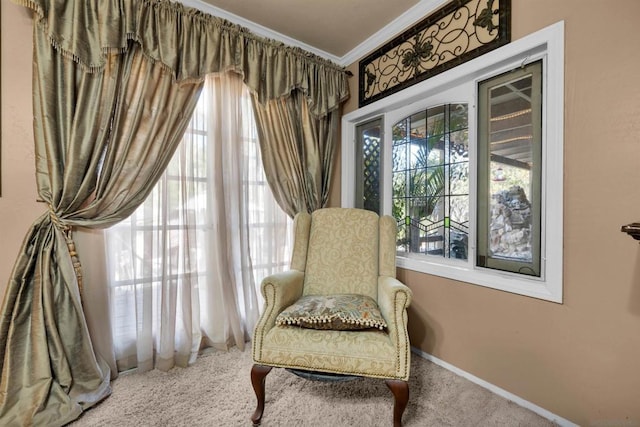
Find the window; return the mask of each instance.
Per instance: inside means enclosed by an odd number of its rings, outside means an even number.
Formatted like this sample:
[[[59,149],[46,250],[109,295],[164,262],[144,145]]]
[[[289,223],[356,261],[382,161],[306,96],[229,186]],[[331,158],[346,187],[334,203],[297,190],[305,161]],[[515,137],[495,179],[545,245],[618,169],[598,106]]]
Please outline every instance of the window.
[[[542,93],[541,89],[542,63],[539,61],[478,83],[478,227],[477,266],[536,276],[540,276],[540,253],[541,173]]]
[[[261,301],[258,285],[265,276],[285,269],[289,259],[292,222],[276,203],[264,174],[249,91],[236,74],[209,75],[182,141],[168,166],[151,193],[131,216],[106,231],[106,238],[111,317],[115,354],[119,371],[137,366],[147,370],[154,363],[166,367],[173,360],[191,360],[202,346],[225,346],[244,341],[244,330],[253,328]]]
[[[399,227],[397,245],[399,253],[419,253],[449,258],[467,259],[469,213],[468,105],[463,103],[439,105],[418,111],[394,124],[392,128],[392,214],[396,219]]]
[[[359,206],[394,216],[398,225],[397,264],[401,267],[475,284],[558,302],[562,302],[562,199],[564,26],[562,22],[537,32],[344,116],[343,121],[342,206]],[[380,201],[368,207],[364,204],[368,164],[382,165],[375,180]],[[367,150],[374,139],[377,150]]]
[[[355,201],[356,207],[365,209],[380,213],[381,151],[382,123],[382,119],[377,119],[370,122],[358,125],[356,131],[358,140],[356,158],[359,159],[356,163],[356,176],[361,177],[357,183]]]

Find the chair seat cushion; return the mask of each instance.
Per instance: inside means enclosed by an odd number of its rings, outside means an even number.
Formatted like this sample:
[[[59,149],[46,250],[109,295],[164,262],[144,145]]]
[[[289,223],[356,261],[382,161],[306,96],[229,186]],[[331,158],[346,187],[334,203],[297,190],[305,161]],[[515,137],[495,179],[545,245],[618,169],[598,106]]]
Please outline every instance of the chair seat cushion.
[[[375,300],[368,296],[353,294],[343,294],[339,295],[315,295],[302,297],[278,315],[275,322],[279,326],[298,326],[311,329],[330,330],[360,330],[373,328],[384,330],[387,326]]]
[[[376,329],[371,329],[360,331],[343,331],[323,330],[289,327],[274,327],[264,336],[262,348],[254,353],[254,361],[266,365],[333,373],[381,378],[398,378],[398,354],[387,333]]]

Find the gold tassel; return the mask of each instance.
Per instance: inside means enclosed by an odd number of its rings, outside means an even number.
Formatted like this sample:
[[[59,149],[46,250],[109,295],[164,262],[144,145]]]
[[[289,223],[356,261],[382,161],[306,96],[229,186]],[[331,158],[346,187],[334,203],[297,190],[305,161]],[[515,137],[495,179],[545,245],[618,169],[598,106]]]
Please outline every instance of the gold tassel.
[[[72,227],[59,218],[52,206],[49,204],[49,212],[51,220],[54,226],[64,234],[67,246],[77,280],[78,287],[81,299],[83,294],[83,287],[82,270],[80,261],[76,250],[75,243],[72,238]]]

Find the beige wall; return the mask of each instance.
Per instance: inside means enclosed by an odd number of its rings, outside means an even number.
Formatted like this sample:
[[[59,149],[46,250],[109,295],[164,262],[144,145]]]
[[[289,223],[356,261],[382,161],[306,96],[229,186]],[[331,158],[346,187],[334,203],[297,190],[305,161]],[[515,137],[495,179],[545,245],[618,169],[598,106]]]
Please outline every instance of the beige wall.
[[[640,31],[635,26],[640,13],[640,2],[633,0],[513,0],[513,40],[564,18],[566,26],[565,139],[565,303],[560,305],[402,270],[398,275],[415,291],[410,316],[411,339],[415,346],[565,418],[586,426],[604,420],[631,420],[640,426],[640,245],[619,231],[620,225],[640,219],[640,199],[638,195],[640,147],[640,59]],[[2,0],[2,196],[0,200],[0,292],[4,290],[19,247],[29,226],[46,208],[36,201],[32,134],[31,83],[31,21],[26,9]],[[340,163],[336,163],[331,205],[340,204]],[[351,79],[353,96],[344,111],[357,108],[357,75]],[[356,74],[357,63],[350,67]]]
[[[36,202],[35,166],[32,121],[32,91],[31,74],[32,52],[31,17],[26,8],[18,6],[8,1],[1,1],[0,5],[2,9],[1,29],[2,33],[1,82],[1,155],[0,174],[2,186],[2,195],[0,199],[0,291],[3,295],[20,246],[30,225],[46,210],[46,206]]]
[[[414,301],[410,311],[410,332],[412,345],[580,425],[640,425],[640,245],[619,231],[622,224],[640,220],[640,56],[637,52],[640,41],[637,19],[640,15],[640,2],[636,0],[512,0],[512,41],[560,20],[565,20],[565,140],[564,301],[561,305],[400,269],[399,275],[414,291]],[[357,108],[357,76],[351,79],[352,98],[345,108],[345,113]],[[332,200],[339,200],[339,186],[334,186]],[[349,68],[357,74],[357,63]]]

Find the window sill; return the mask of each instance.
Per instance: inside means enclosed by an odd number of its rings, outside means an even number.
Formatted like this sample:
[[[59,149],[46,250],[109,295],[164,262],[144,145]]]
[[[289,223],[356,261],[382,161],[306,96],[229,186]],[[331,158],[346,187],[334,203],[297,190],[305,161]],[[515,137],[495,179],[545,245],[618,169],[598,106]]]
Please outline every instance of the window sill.
[[[396,256],[396,263],[397,267],[422,273],[462,282],[517,294],[558,303],[562,303],[562,295],[554,292],[554,289],[562,288],[542,278],[527,276],[495,270],[470,266],[470,263],[443,260],[439,261],[426,259],[426,256],[409,257],[403,256]]]

